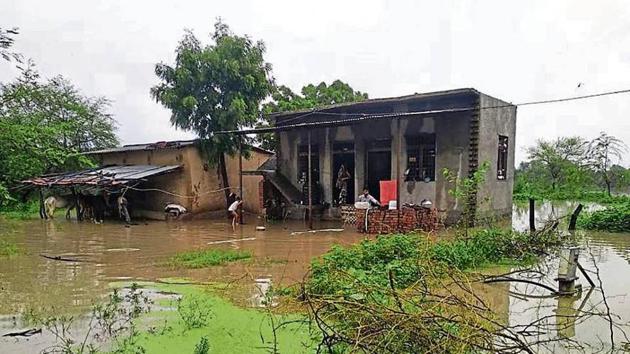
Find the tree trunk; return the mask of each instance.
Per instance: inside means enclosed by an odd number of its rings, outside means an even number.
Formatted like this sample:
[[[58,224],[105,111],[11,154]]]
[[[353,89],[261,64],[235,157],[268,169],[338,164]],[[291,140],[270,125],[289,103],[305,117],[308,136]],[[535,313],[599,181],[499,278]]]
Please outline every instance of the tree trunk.
[[[225,154],[220,152],[219,157],[219,163],[218,165],[219,173],[221,176],[222,185],[224,189],[225,198],[226,204],[226,209],[227,211],[229,201],[228,201],[230,193],[230,189],[227,171],[225,158]]]

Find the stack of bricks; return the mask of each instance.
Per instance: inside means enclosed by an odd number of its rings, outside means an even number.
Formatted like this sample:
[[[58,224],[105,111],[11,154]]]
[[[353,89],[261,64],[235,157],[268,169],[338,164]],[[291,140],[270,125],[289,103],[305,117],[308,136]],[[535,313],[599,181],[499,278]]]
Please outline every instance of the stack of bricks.
[[[392,210],[370,209],[367,215],[368,221],[366,230],[365,220],[366,210],[356,209],[356,225],[359,232],[371,234],[386,234],[400,232],[406,233],[416,230],[422,230],[428,232],[437,230],[439,227],[439,218],[436,210],[434,209],[403,207],[402,210]]]

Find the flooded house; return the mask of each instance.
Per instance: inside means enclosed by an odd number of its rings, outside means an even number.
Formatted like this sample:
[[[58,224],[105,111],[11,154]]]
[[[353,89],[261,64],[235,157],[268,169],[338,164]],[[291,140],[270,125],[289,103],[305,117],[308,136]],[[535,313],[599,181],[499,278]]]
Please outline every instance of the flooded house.
[[[121,207],[124,203],[125,213],[130,212],[132,218],[165,219],[168,208],[189,214],[204,214],[208,216],[225,216],[226,208],[225,186],[221,183],[220,172],[217,165],[211,165],[196,140],[188,140],[129,145],[84,153],[94,159],[100,167],[31,178],[21,182],[39,190],[40,198],[40,216],[46,219],[49,215],[44,209],[44,196],[51,196],[57,201],[68,201],[77,214],[77,219],[83,219],[83,209],[93,214],[85,217],[98,221],[108,215],[121,214]],[[242,155],[226,156],[226,166],[230,191],[238,195],[242,184],[243,207],[246,211],[258,214],[263,208],[260,200],[263,178],[258,175],[250,175],[240,174],[244,170],[255,170],[264,164],[274,153],[251,145]],[[118,197],[122,196],[126,199],[123,203]]]
[[[338,177],[342,167],[350,173],[345,202],[351,205],[365,186],[375,198],[385,204],[395,200],[399,205],[418,204],[428,199],[437,210],[442,212],[446,221],[452,223],[460,218],[465,203],[469,203],[477,215],[506,216],[511,214],[514,173],[516,106],[470,88],[361,101],[356,103],[339,104],[318,109],[278,113],[272,116],[275,127],[255,130],[259,133],[275,133],[278,141],[278,149],[274,167],[258,172],[265,177],[265,185],[282,195],[285,201],[295,209],[304,209],[310,199],[314,214],[326,218],[338,218],[340,214]],[[447,170],[460,180],[472,176],[485,161],[489,167],[476,195],[468,202],[455,197],[452,192],[456,185],[445,178],[443,171]]]
[[[217,165],[210,165],[207,158],[199,147],[196,140],[188,140],[126,145],[121,147],[89,152],[88,154],[96,160],[100,166],[176,166],[173,171],[142,180],[135,188],[130,188],[126,195],[135,205],[133,209],[136,215],[156,219],[164,219],[164,206],[170,203],[181,205],[193,214],[217,212],[216,215],[224,215],[226,207],[225,195]],[[262,177],[254,175],[243,175],[243,196],[245,210],[254,213],[260,213],[259,190]],[[266,162],[273,154],[266,150],[251,146],[249,156],[242,159],[242,170],[255,170]],[[239,182],[239,155],[226,156],[226,165],[229,184],[233,192],[238,194]]]

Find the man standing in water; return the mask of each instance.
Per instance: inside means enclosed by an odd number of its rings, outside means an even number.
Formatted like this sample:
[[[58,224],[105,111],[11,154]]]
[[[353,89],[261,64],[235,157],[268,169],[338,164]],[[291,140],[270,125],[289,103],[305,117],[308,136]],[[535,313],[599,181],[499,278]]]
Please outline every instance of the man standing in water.
[[[235,231],[235,226],[238,222],[240,225],[240,220],[239,213],[238,211],[240,206],[243,202],[239,196],[236,196],[236,197],[233,203],[229,206],[228,211],[229,212],[232,219],[232,223],[233,231]]]

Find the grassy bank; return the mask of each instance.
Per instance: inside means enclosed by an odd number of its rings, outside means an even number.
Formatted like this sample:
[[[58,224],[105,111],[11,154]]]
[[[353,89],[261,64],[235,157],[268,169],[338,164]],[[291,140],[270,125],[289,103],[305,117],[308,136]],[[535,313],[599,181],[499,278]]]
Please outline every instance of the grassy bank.
[[[579,222],[579,226],[588,230],[593,230],[613,232],[630,232],[630,202],[626,202],[624,203],[617,203],[609,205],[604,209],[584,214],[580,216]]]
[[[200,268],[223,265],[232,262],[241,260],[250,259],[252,256],[251,252],[231,249],[204,249],[202,250],[198,250],[179,253],[169,259],[167,264],[174,267],[189,268]]]
[[[16,202],[0,207],[0,216],[9,219],[22,220],[39,219],[39,202],[35,201],[29,201],[25,203],[20,203]],[[55,216],[60,215],[65,212],[65,210],[61,211],[59,208],[55,213]]]

